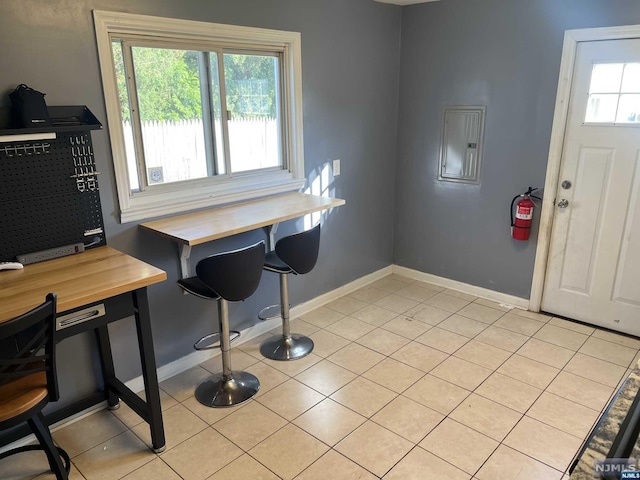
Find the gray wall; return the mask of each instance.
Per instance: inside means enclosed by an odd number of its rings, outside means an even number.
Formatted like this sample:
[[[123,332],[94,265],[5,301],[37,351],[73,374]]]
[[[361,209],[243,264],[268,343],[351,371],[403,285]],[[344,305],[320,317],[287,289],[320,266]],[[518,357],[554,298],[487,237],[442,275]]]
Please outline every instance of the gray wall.
[[[640,23],[640,3],[636,0],[443,0],[438,2],[403,8],[394,243],[394,263],[410,268],[525,298],[529,297],[536,248],[537,220],[529,242],[515,242],[509,235],[508,209],[511,199],[529,186],[543,187],[544,183],[563,40],[564,30]],[[481,186],[462,185],[436,181],[442,110],[444,105],[487,105],[487,111]]]
[[[211,331],[215,323],[215,305],[180,293],[176,284],[179,268],[176,245],[139,230],[136,223],[118,224],[117,201],[91,10],[98,9],[297,31],[302,33],[305,160],[306,175],[312,176],[333,158],[342,159],[342,174],[332,185],[334,196],[347,199],[347,205],[335,210],[324,222],[319,263],[313,271],[290,281],[292,304],[301,303],[392,263],[393,183],[395,172],[396,131],[401,9],[364,0],[81,0],[3,0],[0,7],[0,64],[2,68],[0,91],[6,93],[22,82],[46,93],[48,105],[86,104],[103,123],[106,130],[92,133],[100,177],[101,197],[109,245],[166,270],[169,280],[149,288],[154,339],[159,366],[191,353],[194,340]],[[67,339],[60,347],[60,366],[63,400],[68,401],[78,394],[96,388],[91,363],[93,348],[91,337]],[[132,319],[110,326],[117,370],[123,381],[140,374]],[[242,328],[255,322],[260,307],[278,302],[277,275],[266,273],[256,294],[246,302],[231,306],[232,326]],[[196,247],[191,257],[195,261],[211,253],[245,245],[265,238],[260,230]],[[303,227],[301,221],[284,224],[278,234],[286,234]],[[9,104],[4,94],[1,103]]]
[[[102,203],[109,245],[166,270],[169,280],[149,289],[158,364],[162,365],[190,353],[193,340],[212,330],[214,306],[181,294],[175,284],[179,269],[175,244],[140,231],[136,224],[118,224],[116,192],[91,12],[92,8],[297,31],[302,31],[305,154],[306,172],[310,178],[331,159],[342,158],[342,174],[332,185],[334,196],[347,199],[347,205],[335,210],[324,222],[319,265],[309,274],[291,280],[292,302],[303,302],[392,263],[524,297],[528,297],[535,251],[535,239],[523,245],[510,240],[507,218],[508,201],[528,185],[543,186],[564,29],[640,23],[638,0],[450,0],[402,8],[375,3],[370,0],[88,0],[3,0],[0,4],[0,63],[3,67],[0,91],[7,93],[21,82],[46,92],[49,105],[86,104],[105,123],[105,131],[93,133],[100,177]],[[487,104],[484,163],[480,187],[437,183],[436,175],[442,105],[452,104]],[[87,336],[66,340],[59,349],[64,401],[95,388],[92,340]],[[125,380],[139,374],[135,333],[131,319],[111,326],[118,373]],[[255,322],[255,314],[262,306],[276,302],[278,292],[276,275],[267,274],[254,297],[231,308],[233,326],[242,328]],[[194,248],[193,259],[262,239],[262,232],[253,232]],[[279,233],[283,235],[303,227],[299,221],[285,223]],[[0,104],[8,104],[4,94]]]

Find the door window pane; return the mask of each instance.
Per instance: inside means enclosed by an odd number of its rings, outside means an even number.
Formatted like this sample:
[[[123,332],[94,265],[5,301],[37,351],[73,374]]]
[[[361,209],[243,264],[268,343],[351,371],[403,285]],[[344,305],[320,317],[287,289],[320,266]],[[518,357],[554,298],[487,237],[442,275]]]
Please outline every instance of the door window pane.
[[[616,112],[619,94],[590,94],[588,104],[586,118],[585,122],[599,123],[614,122],[616,118]]]
[[[149,185],[201,178],[208,176],[203,127],[198,52],[185,50],[139,47],[132,47],[132,54],[136,83],[147,179]]]
[[[224,58],[224,71],[228,119],[229,145],[232,172],[239,172],[265,168],[282,166],[279,129],[280,131],[279,72],[278,57],[271,56],[225,53]]]
[[[618,114],[616,120],[617,123],[640,123],[640,94],[621,94],[618,110]]]
[[[630,63],[625,66],[623,79],[622,84],[621,93],[640,93],[640,63]]]
[[[619,93],[621,82],[624,64],[594,64],[589,92],[590,93]]]

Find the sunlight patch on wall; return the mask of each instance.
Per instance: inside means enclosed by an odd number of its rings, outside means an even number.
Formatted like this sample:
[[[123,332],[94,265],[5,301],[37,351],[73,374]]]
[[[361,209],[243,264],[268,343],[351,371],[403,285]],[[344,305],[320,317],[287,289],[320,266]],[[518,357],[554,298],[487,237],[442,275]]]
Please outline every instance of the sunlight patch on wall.
[[[335,190],[333,186],[333,179],[334,177],[331,162],[327,162],[320,167],[313,170],[309,175],[308,186],[303,193],[330,198],[334,196]],[[308,230],[320,222],[324,222],[334,209],[330,209],[322,212],[318,212],[306,215],[304,218],[304,230]]]

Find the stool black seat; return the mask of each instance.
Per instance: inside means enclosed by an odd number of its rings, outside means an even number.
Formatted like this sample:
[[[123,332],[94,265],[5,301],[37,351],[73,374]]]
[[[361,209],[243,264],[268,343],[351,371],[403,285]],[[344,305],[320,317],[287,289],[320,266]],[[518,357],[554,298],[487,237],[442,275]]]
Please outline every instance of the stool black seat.
[[[210,256],[199,261],[196,266],[196,276],[178,280],[178,284],[186,291],[200,298],[217,301],[219,317],[219,332],[223,371],[200,384],[197,388],[195,395],[200,403],[213,407],[227,407],[243,403],[255,395],[260,387],[259,380],[249,372],[232,371],[230,357],[230,335],[228,309],[228,302],[242,301],[252,295],[259,285],[265,257],[264,241],[248,247]],[[213,335],[207,335],[198,341],[194,347],[199,350],[198,344],[203,340]]]
[[[34,450],[44,450],[50,467],[57,480],[67,480],[71,464],[68,454],[60,447],[55,446],[41,411],[49,401],[58,401],[59,393],[56,372],[55,347],[56,298],[55,294],[48,294],[43,304],[20,316],[0,324],[0,431],[12,428],[26,421],[40,444],[15,448],[0,454],[0,459],[16,453]]]
[[[263,269],[279,274],[280,282],[280,312],[283,327],[282,334],[268,339],[262,343],[260,350],[263,356],[276,360],[292,360],[304,357],[312,351],[314,346],[313,341],[308,337],[290,332],[288,278],[289,274],[299,275],[309,273],[315,266],[318,258],[320,237],[320,224],[311,229],[282,238],[276,243],[275,250],[266,255]],[[263,312],[271,308],[267,307],[259,316],[265,318]]]

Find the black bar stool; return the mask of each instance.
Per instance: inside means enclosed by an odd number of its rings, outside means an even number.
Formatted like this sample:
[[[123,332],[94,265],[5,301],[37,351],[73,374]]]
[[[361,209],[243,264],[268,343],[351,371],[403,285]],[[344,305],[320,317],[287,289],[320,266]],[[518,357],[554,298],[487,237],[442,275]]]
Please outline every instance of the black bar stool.
[[[275,251],[267,253],[263,269],[280,274],[280,313],[282,320],[283,330],[282,334],[271,338],[262,343],[260,350],[264,357],[275,360],[294,360],[308,355],[314,348],[314,342],[308,337],[290,332],[288,278],[288,274],[306,274],[314,268],[318,258],[320,235],[320,223],[315,228],[280,239],[276,244]],[[259,318],[264,320],[269,317],[268,312],[272,311],[275,306],[267,307],[260,312]]]
[[[201,346],[202,341],[218,335],[221,350],[223,371],[200,384],[196,390],[195,395],[199,402],[209,407],[227,407],[243,403],[255,395],[260,387],[259,379],[247,372],[231,371],[230,350],[230,336],[228,310],[228,301],[243,301],[253,294],[259,285],[265,256],[264,242],[260,242],[255,245],[234,251],[217,254],[200,260],[196,266],[196,276],[178,280],[178,284],[186,291],[203,299],[216,300],[218,304],[219,322],[219,333],[205,336],[193,346],[198,349],[214,348],[215,345]]]

